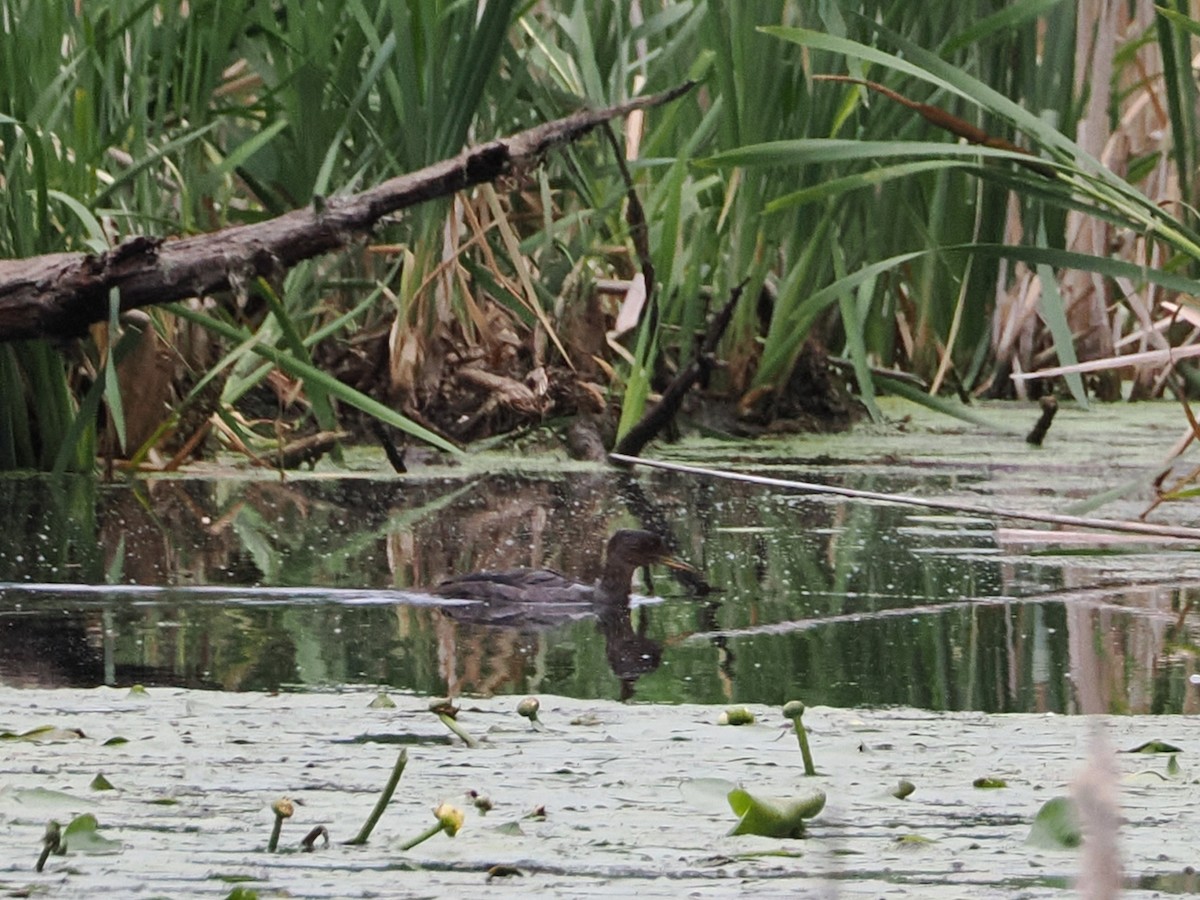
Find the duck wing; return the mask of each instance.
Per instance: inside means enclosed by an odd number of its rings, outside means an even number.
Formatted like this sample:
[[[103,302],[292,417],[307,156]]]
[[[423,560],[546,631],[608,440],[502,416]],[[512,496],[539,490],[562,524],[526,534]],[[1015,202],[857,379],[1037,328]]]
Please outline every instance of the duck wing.
[[[596,589],[549,569],[518,569],[501,572],[483,572],[454,577],[442,582],[430,591],[435,595],[448,598],[470,600],[493,604],[568,604],[591,603]]]

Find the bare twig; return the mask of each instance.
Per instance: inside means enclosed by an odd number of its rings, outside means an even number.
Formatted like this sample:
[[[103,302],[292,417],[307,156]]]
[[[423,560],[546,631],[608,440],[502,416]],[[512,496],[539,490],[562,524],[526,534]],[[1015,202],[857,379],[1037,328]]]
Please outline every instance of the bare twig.
[[[744,280],[731,293],[725,305],[711,322],[703,342],[689,365],[679,372],[663,393],[661,400],[645,413],[641,419],[626,433],[610,456],[610,460],[621,462],[623,454],[633,458],[672,420],[680,407],[687,392],[698,382],[705,382],[716,364],[715,351],[727,327],[746,284]]]
[[[626,210],[626,217],[630,230],[630,234],[643,274],[648,307],[655,318],[651,323],[651,329],[657,327],[657,304],[654,298],[656,276],[649,244],[649,231],[645,213],[621,148],[611,125],[605,122],[603,132],[612,150],[626,188],[627,205]]]
[[[1157,524],[1125,520],[1114,520],[1047,513],[1038,513],[991,507],[975,504],[855,489],[718,470],[632,456],[614,452],[608,457],[615,462],[628,465],[642,465],[665,470],[818,494],[830,494],[860,500],[944,510],[986,517],[1002,518],[1131,533],[1163,538],[1176,538],[1200,542],[1200,528]]]
[[[1057,398],[1053,395],[1045,395],[1040,399],[1041,414],[1037,422],[1026,438],[1026,442],[1034,446],[1041,446],[1048,432],[1052,422],[1058,410]]]

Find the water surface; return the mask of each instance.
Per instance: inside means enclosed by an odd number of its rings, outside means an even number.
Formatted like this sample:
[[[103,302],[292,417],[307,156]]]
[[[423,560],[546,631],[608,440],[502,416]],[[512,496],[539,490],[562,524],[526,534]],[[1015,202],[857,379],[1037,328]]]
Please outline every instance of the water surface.
[[[1181,712],[1195,708],[1192,607],[1200,587],[1200,555],[1157,543],[1059,547],[999,522],[656,472],[564,466],[550,472],[483,474],[450,468],[402,477],[371,473],[146,480],[106,485],[87,480],[2,479],[0,503],[9,532],[0,545],[0,682],[19,685],[171,684],[231,690],[294,690],[345,684],[380,684],[436,695],[529,693],[674,702],[782,702],[794,696],[822,706],[905,705],[938,710],[1095,712]],[[594,578],[607,535],[619,527],[646,527],[669,536],[679,555],[701,569],[713,590],[701,595],[657,569],[628,616],[544,615],[497,623],[477,608],[436,603],[418,591],[452,573],[533,565]],[[998,473],[991,467],[843,464],[823,458],[815,463],[772,463],[771,474],[865,489],[968,497],[993,494]]]

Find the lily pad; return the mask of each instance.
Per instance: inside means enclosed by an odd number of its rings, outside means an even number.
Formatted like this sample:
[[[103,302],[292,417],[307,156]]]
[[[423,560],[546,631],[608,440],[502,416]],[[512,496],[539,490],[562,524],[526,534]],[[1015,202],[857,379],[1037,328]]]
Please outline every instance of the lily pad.
[[[915,790],[915,785],[910,781],[902,778],[891,791],[891,795],[898,799],[904,799],[911,795]]]
[[[1077,807],[1069,797],[1055,797],[1047,801],[1040,809],[1034,820],[1026,843],[1045,849],[1073,849],[1078,847],[1083,840]]]
[[[1160,740],[1152,740],[1122,752],[1131,753],[1143,753],[1147,754],[1162,753],[1179,753],[1184,751],[1181,748]]]
[[[895,844],[898,846],[912,848],[935,843],[934,839],[918,834],[905,834],[895,837]]]
[[[106,838],[100,834],[98,822],[93,814],[87,813],[74,818],[62,832],[62,841],[68,852],[95,855],[113,854],[119,852],[123,847],[122,841]]]
[[[45,815],[76,813],[81,807],[85,808],[92,804],[72,794],[47,788],[36,787],[0,791],[0,810],[7,810],[15,807],[23,812],[34,812]]]
[[[1137,785],[1144,785],[1163,784],[1170,780],[1169,775],[1153,770],[1145,769],[1122,777],[1120,780],[1122,784]]]
[[[729,792],[727,799],[735,814],[739,816],[739,821],[728,834],[733,835],[751,834],[776,838],[798,838],[804,835],[804,819],[815,817],[824,807],[826,800],[825,791],[813,789],[794,797],[780,798],[770,798],[753,795],[741,788]]]
[[[70,729],[47,725],[34,728],[22,733],[6,732],[0,733],[0,741],[54,742],[77,740],[86,736],[80,729]]]
[[[684,800],[700,811],[715,815],[723,815],[729,803],[729,795],[739,788],[737,784],[729,779],[715,778],[697,778],[684,781],[678,787]]]

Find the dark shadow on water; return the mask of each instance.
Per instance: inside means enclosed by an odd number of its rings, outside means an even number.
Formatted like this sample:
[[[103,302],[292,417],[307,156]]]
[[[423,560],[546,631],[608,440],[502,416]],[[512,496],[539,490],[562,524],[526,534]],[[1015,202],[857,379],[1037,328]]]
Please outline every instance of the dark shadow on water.
[[[0,479],[0,508],[9,531],[0,548],[0,682],[38,685],[163,684],[242,690],[299,689],[353,683],[381,684],[439,695],[542,692],[663,702],[804,702],[839,706],[901,704],[933,709],[1083,712],[1191,712],[1195,705],[1188,648],[1197,645],[1188,613],[1197,591],[1189,584],[1082,586],[1062,559],[1002,552],[990,522],[691,480],[669,475],[601,471],[550,478],[515,476],[290,481],[157,481],[104,487],[89,480]],[[410,591],[464,571],[544,565],[588,580],[597,576],[606,537],[621,526],[655,529],[717,589],[709,595],[659,569],[639,592],[662,597],[616,614],[581,611],[495,616],[471,607],[439,607]],[[890,479],[801,471],[806,479],[835,478],[850,487],[937,492],[937,476]]]

